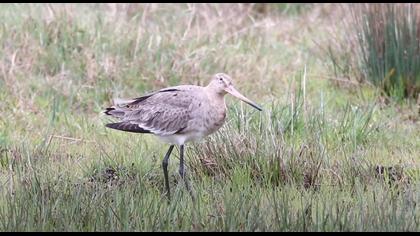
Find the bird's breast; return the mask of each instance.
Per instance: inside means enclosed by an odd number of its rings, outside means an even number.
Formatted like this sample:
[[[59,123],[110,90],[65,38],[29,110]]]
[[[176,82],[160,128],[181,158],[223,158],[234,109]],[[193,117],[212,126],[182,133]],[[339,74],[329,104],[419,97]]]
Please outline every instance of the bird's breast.
[[[223,124],[225,120],[226,116],[226,110],[221,111],[215,118],[214,121],[214,126],[218,128],[220,128]]]
[[[205,121],[204,126],[206,129],[206,133],[210,134],[216,131],[224,124],[226,117],[226,110],[225,106],[220,106],[222,107],[213,107],[213,109],[209,111],[207,117]]]

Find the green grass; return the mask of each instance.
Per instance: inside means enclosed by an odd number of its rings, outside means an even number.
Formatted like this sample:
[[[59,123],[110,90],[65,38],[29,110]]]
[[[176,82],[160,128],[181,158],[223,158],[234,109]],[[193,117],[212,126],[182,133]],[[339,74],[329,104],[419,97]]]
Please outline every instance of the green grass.
[[[380,92],[367,85],[342,84],[334,75],[334,70],[324,64],[328,57],[317,57],[318,44],[312,40],[327,33],[332,20],[319,12],[336,11],[335,5],[318,6],[284,5],[272,6],[263,14],[255,12],[257,6],[250,4],[119,4],[1,4],[0,9],[0,117],[0,231],[419,231],[419,170],[420,136],[418,105],[411,100],[383,103]],[[232,76],[238,90],[264,107],[262,113],[230,97],[226,98],[229,107],[227,122],[218,132],[199,142],[186,145],[187,172],[197,198],[193,203],[178,173],[179,150],[175,148],[169,163],[172,201],[168,202],[163,193],[164,183],[161,162],[168,146],[151,136],[120,132],[104,128],[107,119],[100,112],[110,104],[113,97],[135,97],[158,88],[187,83],[206,85],[213,73],[224,72]],[[394,167],[399,171],[396,178],[387,171],[381,176],[375,171],[377,166]]]
[[[414,5],[407,5],[398,7],[393,5],[384,5],[377,8],[368,8],[362,9],[364,19],[358,22],[366,22],[365,26],[359,31],[363,32],[363,38],[360,37],[364,66],[363,71],[368,80],[374,84],[383,88],[386,93],[393,97],[401,98],[406,97],[416,97],[420,91],[420,41],[418,38],[420,34],[418,10]],[[375,33],[375,28],[379,31]]]
[[[346,38],[339,44],[339,49],[333,44],[328,45],[328,53],[333,64],[335,73],[344,74],[346,78],[355,76],[360,81],[368,82],[377,87],[382,91],[384,95],[397,100],[401,100],[405,98],[417,99],[420,91],[420,31],[419,27],[420,23],[420,19],[419,12],[420,8],[418,4],[355,4],[348,6],[344,6],[345,10],[350,12],[351,17],[343,17],[342,22],[338,23],[342,26],[338,29],[340,36]]]

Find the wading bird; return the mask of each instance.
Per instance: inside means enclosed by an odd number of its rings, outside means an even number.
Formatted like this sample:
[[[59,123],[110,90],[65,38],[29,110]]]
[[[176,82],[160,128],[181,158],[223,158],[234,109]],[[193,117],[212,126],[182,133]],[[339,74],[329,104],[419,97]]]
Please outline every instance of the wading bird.
[[[114,100],[114,106],[106,108],[105,114],[119,119],[119,122],[106,124],[106,127],[123,131],[139,133],[150,133],[155,135],[165,142],[170,144],[169,149],[163,159],[162,166],[164,174],[166,193],[170,200],[170,190],[167,169],[170,155],[175,145],[179,145],[180,149],[180,160],[179,173],[183,179],[188,190],[190,191],[188,183],[185,178],[184,161],[184,144],[204,137],[213,133],[219,129],[224,123],[226,116],[226,107],[224,96],[228,93],[247,103],[253,107],[261,111],[261,107],[241,94],[235,89],[229,76],[223,73],[218,73],[213,76],[210,83],[206,87],[191,85],[183,85],[165,88],[140,97],[129,100],[118,99]]]

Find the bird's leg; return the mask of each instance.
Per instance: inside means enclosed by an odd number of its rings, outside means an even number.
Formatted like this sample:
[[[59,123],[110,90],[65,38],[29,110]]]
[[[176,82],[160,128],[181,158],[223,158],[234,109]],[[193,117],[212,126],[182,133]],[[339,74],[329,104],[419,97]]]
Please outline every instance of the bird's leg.
[[[184,145],[180,145],[180,160],[179,173],[182,178],[184,181],[187,189],[191,196],[194,202],[195,198],[194,193],[192,191],[189,183],[187,177],[186,179],[186,175],[184,167]]]
[[[184,180],[185,175],[184,164],[184,145],[180,145],[180,160],[179,173]]]
[[[162,162],[162,166],[164,174],[165,182],[166,193],[168,197],[169,200],[170,198],[170,190],[168,177],[168,173],[167,169],[169,161],[169,158],[172,151],[174,147],[174,145],[171,145],[168,150]]]

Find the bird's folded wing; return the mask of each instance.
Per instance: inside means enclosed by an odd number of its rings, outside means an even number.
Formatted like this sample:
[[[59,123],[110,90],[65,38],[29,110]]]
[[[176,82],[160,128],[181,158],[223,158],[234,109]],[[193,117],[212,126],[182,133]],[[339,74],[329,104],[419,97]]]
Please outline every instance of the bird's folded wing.
[[[180,132],[186,128],[189,120],[191,119],[191,112],[195,102],[193,97],[185,91],[177,90],[172,90],[154,94],[138,103],[132,104],[136,106],[132,106],[128,105],[129,112],[126,112],[122,120],[132,124],[136,124],[141,128],[155,134],[166,135],[174,134]]]

